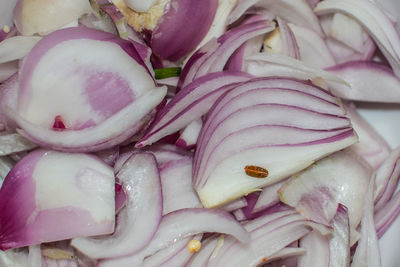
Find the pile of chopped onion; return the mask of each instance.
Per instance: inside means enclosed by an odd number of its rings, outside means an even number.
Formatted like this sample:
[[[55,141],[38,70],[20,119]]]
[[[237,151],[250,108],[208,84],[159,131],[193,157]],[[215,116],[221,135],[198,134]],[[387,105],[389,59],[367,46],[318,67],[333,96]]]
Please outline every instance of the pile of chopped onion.
[[[7,16],[0,22],[0,266],[166,267],[242,266],[357,267],[396,266],[381,248],[400,212],[400,149],[380,135],[380,130],[363,118],[356,106],[377,105],[392,109],[400,104],[400,37],[394,17],[374,1],[364,0],[107,0],[41,1],[18,0],[5,4]]]

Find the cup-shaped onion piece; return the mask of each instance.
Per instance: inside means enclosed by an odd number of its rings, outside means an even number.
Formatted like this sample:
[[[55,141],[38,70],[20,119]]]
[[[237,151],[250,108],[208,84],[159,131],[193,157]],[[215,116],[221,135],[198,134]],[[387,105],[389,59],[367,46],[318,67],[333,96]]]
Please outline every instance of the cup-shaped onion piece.
[[[107,165],[95,156],[84,154],[74,154],[43,150],[37,150],[30,153],[17,163],[7,176],[0,190],[0,249],[4,250],[19,247],[67,239],[80,236],[93,236],[107,234],[114,232],[115,212],[114,188],[115,180],[113,170]]]
[[[22,134],[32,141],[43,146],[66,151],[94,151],[109,148],[124,141],[141,129],[149,118],[149,114],[162,100],[166,93],[166,88],[157,88],[151,75],[138,53],[131,43],[111,34],[83,27],[59,30],[43,38],[32,50],[27,57],[19,73],[18,96],[16,106],[7,108],[9,116],[15,119],[19,127],[23,129]]]
[[[19,32],[23,35],[33,35],[37,33],[43,35],[63,27],[75,21],[83,15],[91,12],[92,10],[89,1],[83,0],[71,0],[67,1],[61,0],[38,0],[34,1],[28,0],[18,0],[17,4],[14,10],[14,22]]]

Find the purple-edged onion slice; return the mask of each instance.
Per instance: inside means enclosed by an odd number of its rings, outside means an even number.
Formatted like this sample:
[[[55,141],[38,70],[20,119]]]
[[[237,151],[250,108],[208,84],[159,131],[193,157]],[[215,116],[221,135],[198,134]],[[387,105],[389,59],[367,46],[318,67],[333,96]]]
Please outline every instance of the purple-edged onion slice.
[[[345,99],[359,101],[379,102],[400,103],[400,78],[396,77],[391,69],[385,65],[374,62],[364,61],[357,61],[353,62],[349,62],[331,67],[326,69],[325,70],[339,77],[347,82],[351,88],[340,86],[332,86],[333,92],[338,96]]]
[[[372,266],[377,267],[381,267],[381,260],[378,241],[377,232],[375,228],[374,217],[374,197],[375,179],[375,175],[371,176],[368,188],[364,201],[362,209],[361,230],[361,236],[357,246],[356,250],[352,259],[352,267]]]
[[[59,30],[45,37],[34,47],[24,62],[19,74],[19,86],[16,106],[6,106],[7,114],[13,118],[22,130],[19,132],[32,141],[42,146],[71,151],[94,151],[111,147],[124,141],[141,129],[149,118],[149,113],[159,104],[166,94],[166,88],[157,88],[152,77],[132,44],[111,34],[82,27]]]
[[[228,92],[219,99],[209,113],[199,138],[194,163],[194,185],[204,206],[211,207],[220,205],[256,190],[261,187],[277,182],[308,166],[318,159],[352,144],[357,140],[348,120],[343,117],[343,112],[338,100],[328,92],[309,84],[287,79],[271,78],[273,79],[255,79],[240,85]],[[326,110],[331,107],[331,111],[321,112],[321,115],[330,117],[332,124],[322,117],[316,120],[314,125],[294,120],[301,111],[312,112],[307,115],[298,116],[304,119],[313,117],[319,113],[321,108]],[[274,105],[257,105],[259,100],[268,101],[264,92],[275,88],[281,88],[272,99]],[[246,98],[245,94],[251,94],[253,88],[255,93],[245,103],[255,103],[249,105],[244,103],[230,106],[230,101],[234,102],[234,96],[243,93],[242,97],[236,99]],[[315,108],[305,100],[310,97],[320,103]],[[229,113],[240,119],[240,123],[231,123]],[[294,90],[299,93],[290,100],[286,93]],[[287,107],[287,102],[293,100],[292,107]],[[225,109],[230,111],[224,115]],[[262,175],[257,174],[261,169]],[[264,116],[268,114],[273,116]]]
[[[283,0],[239,0],[237,5],[231,14],[228,20],[229,23],[232,23],[237,20],[240,16],[244,14],[246,10],[250,7],[263,8],[277,16],[282,18],[289,22],[297,24],[315,31],[322,36],[323,34],[316,15],[313,12],[311,8],[308,4],[306,0],[289,1]]]
[[[279,191],[281,201],[295,208],[305,217],[324,224],[328,225],[335,215],[340,202],[347,207],[349,216],[352,241],[353,245],[357,238],[356,228],[360,222],[362,215],[362,209],[367,191],[368,187],[369,179],[372,173],[372,169],[369,164],[353,152],[348,150],[344,150],[333,154],[317,162],[309,168],[291,178]]]
[[[179,91],[165,107],[159,112],[144,136],[142,138],[135,146],[140,147],[154,143],[163,137],[173,133],[183,128],[193,121],[200,118],[209,110],[219,96],[227,90],[231,89],[233,84],[248,80],[250,78],[247,74],[239,72],[219,72],[204,76],[194,81]]]
[[[86,255],[93,259],[104,258],[114,258],[129,255],[141,250],[151,241],[157,230],[161,220],[162,212],[162,194],[160,181],[160,177],[155,158],[151,153],[133,153],[118,172],[117,175],[127,195],[127,202],[122,210],[118,213],[116,221],[116,230],[112,235],[94,239],[82,238],[76,238],[72,240],[71,245]]]
[[[325,0],[320,2],[314,10],[319,15],[327,14],[337,12],[345,14],[357,20],[371,36],[393,69],[394,73],[398,76],[400,75],[400,37],[392,22],[377,4],[371,1],[365,0],[352,1],[340,0]]]
[[[389,144],[379,134],[357,111],[353,103],[346,106],[347,115],[350,119],[355,130],[359,138],[359,142],[351,146],[350,149],[362,157],[376,170],[389,155],[391,150]],[[376,178],[379,180],[381,178]]]
[[[83,154],[73,154],[42,150],[37,150],[30,153],[17,163],[7,176],[0,190],[0,248],[4,250],[13,248],[78,237],[109,234],[114,231],[115,208],[114,199],[114,173],[110,167],[94,156]]]
[[[193,208],[191,209],[183,209],[164,215],[157,232],[147,247],[137,254],[127,257],[120,258],[101,261],[98,267],[125,266],[136,266],[133,264],[141,264],[144,257],[151,255],[158,251],[167,247],[189,236],[200,233],[211,232],[227,234],[232,236],[241,242],[250,242],[250,236],[240,223],[235,220],[230,214],[220,210],[216,210],[200,208]]]
[[[351,257],[350,252],[350,228],[349,219],[348,215],[347,208],[341,204],[339,204],[336,214],[333,219],[331,223],[334,231],[332,236],[329,241],[330,253],[330,259],[329,266],[336,267],[349,266]]]

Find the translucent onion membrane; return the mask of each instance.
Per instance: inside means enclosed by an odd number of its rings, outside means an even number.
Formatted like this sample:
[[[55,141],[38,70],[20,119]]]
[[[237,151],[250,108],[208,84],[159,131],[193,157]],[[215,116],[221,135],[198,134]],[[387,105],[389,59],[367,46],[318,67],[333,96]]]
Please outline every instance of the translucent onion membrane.
[[[328,225],[334,217],[339,203],[347,207],[350,223],[351,235],[351,246],[358,240],[356,229],[360,222],[363,212],[364,201],[367,191],[370,178],[372,174],[372,170],[369,164],[352,152],[347,150],[343,150],[327,157],[317,162],[307,169],[291,178],[279,191],[281,201],[295,208],[302,215],[315,221]]]
[[[209,113],[198,140],[194,164],[194,186],[204,206],[209,207],[217,206],[253,191],[261,187],[275,183],[311,165],[314,161],[354,143],[357,139],[352,129],[349,121],[345,116],[339,100],[328,92],[311,84],[298,81],[280,78],[265,78],[252,80],[243,83],[221,96]],[[258,166],[266,169],[267,173],[265,179],[257,179],[245,173],[246,166]]]
[[[32,141],[42,146],[69,151],[90,151],[99,150],[111,147],[124,141],[141,129],[149,119],[149,113],[159,104],[166,94],[166,87],[157,88],[146,67],[131,42],[123,40],[111,34],[82,27],[76,27],[57,31],[43,38],[32,50],[27,57],[19,73],[18,88],[16,102],[13,106],[9,100],[5,108],[9,116],[13,118],[22,129],[20,133]],[[98,54],[104,55],[99,58]]]
[[[37,150],[30,153],[17,163],[6,177],[0,191],[0,208],[1,212],[0,221],[0,246],[2,250],[77,237],[109,234],[114,231],[114,216],[115,212],[114,195],[114,175],[112,169],[96,157],[84,154],[73,154],[42,150]]]
[[[18,0],[16,7],[15,7],[13,16],[14,22],[19,32],[23,35],[28,36],[36,34],[45,35],[75,21],[84,14],[90,13],[92,10],[89,1],[75,0],[68,1],[58,0],[41,0],[37,1],[23,0]]]
[[[117,173],[117,177],[122,184],[122,186],[127,195],[127,201],[125,205],[118,214],[116,220],[116,229],[112,236],[93,239],[76,238],[72,240],[71,245],[86,255],[93,259],[104,258],[114,258],[129,255],[141,250],[150,242],[158,228],[161,220],[163,203],[160,179],[160,176],[154,156],[148,153],[134,153],[128,159]]]

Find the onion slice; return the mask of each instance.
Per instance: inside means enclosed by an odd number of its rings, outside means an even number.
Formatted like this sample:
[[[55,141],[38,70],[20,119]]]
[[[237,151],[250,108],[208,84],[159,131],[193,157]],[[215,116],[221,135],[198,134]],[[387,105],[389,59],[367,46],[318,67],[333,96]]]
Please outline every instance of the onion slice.
[[[332,86],[332,91],[338,96],[347,100],[375,102],[400,103],[400,78],[396,77],[391,69],[385,65],[374,62],[362,61],[356,61],[354,62],[349,62],[331,67],[326,69],[325,70],[343,79],[349,84],[351,88],[340,86]]]
[[[41,38],[37,36],[14,36],[16,37],[11,37],[4,40],[0,42],[0,63],[2,63],[20,59],[26,56]]]
[[[199,118],[207,112],[220,95],[231,88],[233,84],[248,80],[249,76],[247,74],[239,72],[220,72],[207,75],[196,80],[178,92],[175,96],[157,115],[155,120],[140,141],[134,146],[141,147],[154,143],[163,137],[173,133],[181,129],[186,126],[191,122]]]
[[[372,169],[369,164],[352,152],[347,150],[334,153],[318,162],[289,180],[279,191],[281,201],[295,208],[304,216],[318,222],[328,225],[335,216],[339,203],[345,205],[348,209],[352,234],[352,244],[354,244],[356,235],[355,230],[360,222],[362,215],[362,209],[367,191],[369,179],[372,173]]]
[[[347,15],[358,21],[371,36],[391,66],[396,76],[400,77],[400,37],[391,21],[377,4],[371,1],[365,0],[352,1],[340,0],[325,0],[320,2],[314,10],[319,15],[327,14],[335,12],[339,12]]]
[[[93,239],[76,238],[72,240],[71,245],[83,253],[91,258],[97,259],[102,258],[114,258],[129,255],[141,250],[149,243],[155,234],[161,221],[162,211],[162,194],[160,180],[160,176],[157,167],[157,163],[153,155],[146,153],[133,153],[118,172],[117,175],[127,195],[127,202],[125,206],[117,215],[117,224],[115,232],[110,236]]]
[[[292,1],[280,0],[239,0],[237,5],[229,17],[228,22],[230,24],[237,20],[249,7],[263,8],[267,10],[277,16],[281,17],[287,21],[313,30],[323,37],[323,34],[317,18],[308,4],[305,0]]]
[[[80,236],[89,236],[113,233],[115,208],[114,199],[114,175],[112,169],[96,157],[84,154],[73,154],[42,150],[34,150],[16,164],[7,176],[0,190],[0,230],[1,241],[0,246],[1,250],[72,238]]]
[[[70,151],[95,151],[111,147],[124,141],[141,129],[151,116],[150,112],[159,104],[166,94],[166,88],[157,88],[152,77],[137,51],[129,41],[123,40],[111,34],[82,27],[59,30],[43,38],[34,48],[27,57],[20,71],[17,104],[5,107],[8,115],[13,118],[22,129],[20,133],[35,143],[44,146]],[[114,64],[107,68],[103,67],[117,60],[119,64]],[[98,57],[98,53],[103,53],[103,57]],[[59,80],[65,80],[60,85]],[[76,109],[71,109],[72,104]]]
[[[351,257],[350,252],[350,228],[349,219],[346,206],[339,204],[336,214],[331,223],[333,228],[333,235],[329,241],[330,252],[329,261],[329,266],[336,267],[349,266]]]
[[[377,233],[375,228],[373,211],[374,207],[374,201],[375,175],[373,175],[370,180],[367,192],[365,196],[365,200],[363,208],[363,213],[361,223],[361,237],[358,243],[352,262],[352,267],[371,266],[381,267],[381,261],[378,242]]]
[[[302,238],[300,240],[300,247],[307,249],[307,254],[303,255],[298,258],[298,267],[314,267],[329,266],[330,256],[329,237],[323,235],[317,231],[314,230]]]
[[[223,233],[231,235],[241,242],[250,242],[250,235],[230,214],[220,210],[216,210],[200,208],[194,208],[192,209],[184,209],[172,212],[166,215],[164,215],[158,230],[156,234],[146,248],[137,254],[129,257],[101,261],[98,267],[119,266],[133,266],[133,264],[140,264],[143,260],[144,257],[151,255],[160,250],[186,237],[196,234],[207,232]]]

